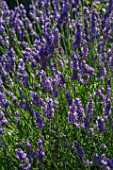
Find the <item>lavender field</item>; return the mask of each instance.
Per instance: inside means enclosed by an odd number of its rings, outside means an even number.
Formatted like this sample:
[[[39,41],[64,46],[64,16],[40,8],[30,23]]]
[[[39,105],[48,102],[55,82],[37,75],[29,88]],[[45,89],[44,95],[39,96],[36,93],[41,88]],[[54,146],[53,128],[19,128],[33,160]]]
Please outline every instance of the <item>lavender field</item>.
[[[28,15],[25,6],[17,1],[17,5],[14,9],[10,9],[5,1],[0,1],[0,170],[113,170],[113,0],[32,0],[29,9]]]

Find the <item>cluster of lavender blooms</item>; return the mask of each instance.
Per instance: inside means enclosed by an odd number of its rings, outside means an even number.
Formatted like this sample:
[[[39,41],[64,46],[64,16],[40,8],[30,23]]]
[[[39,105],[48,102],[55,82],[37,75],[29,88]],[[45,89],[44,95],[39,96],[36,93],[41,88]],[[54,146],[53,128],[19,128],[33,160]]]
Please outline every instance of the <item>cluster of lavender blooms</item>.
[[[79,167],[80,161],[84,164],[94,169],[102,168],[108,170],[113,170],[113,155],[111,142],[113,134],[113,109],[112,105],[113,93],[113,22],[113,1],[111,0],[102,2],[93,0],[92,2],[85,0],[81,1],[67,0],[33,0],[29,7],[29,12],[28,16],[25,7],[21,4],[10,10],[5,1],[0,1],[0,133],[2,140],[9,140],[9,146],[12,139],[12,144],[6,152],[13,150],[11,154],[14,155],[14,149],[18,162],[15,159],[15,164],[23,169],[29,170],[39,165],[43,167],[42,169],[70,169],[70,167],[63,167],[68,165],[69,160],[72,163],[71,167],[84,169],[84,165]],[[62,141],[60,137],[62,133],[66,134],[65,138],[70,147],[60,148],[62,145],[59,143]],[[14,142],[20,142],[22,147],[17,148]],[[55,142],[59,148],[53,148]],[[74,154],[72,143],[74,139]],[[77,160],[79,163],[72,161],[72,159]],[[26,149],[21,149],[25,147],[26,140]],[[100,146],[101,140],[103,144]],[[52,152],[55,152],[54,157]],[[40,137],[41,134],[44,138]],[[37,143],[38,136],[39,139]]]
[[[80,127],[81,123],[83,123],[83,122],[85,115],[83,107],[81,103],[80,102],[79,98],[76,98],[74,102],[73,100],[72,103],[70,107],[69,106],[68,119],[68,123],[71,123],[72,122],[75,127]]]
[[[29,170],[31,166],[30,162],[29,164],[29,159],[27,158],[27,154],[23,152],[24,151],[20,148],[17,148],[16,150],[15,148],[16,156],[18,160],[21,164],[21,168],[27,170]]]
[[[7,122],[7,120],[4,113],[1,108],[0,106],[0,134],[3,135],[4,133],[3,129],[2,128]]]
[[[39,139],[38,139],[36,153],[34,153],[38,156],[38,160],[39,164],[40,165],[44,163],[44,157],[45,153],[43,147],[43,143],[42,145],[43,141],[42,142],[43,138],[41,135]]]
[[[33,162],[34,157],[38,157],[38,161],[39,165],[43,164],[43,161],[45,153],[44,151],[43,144],[43,137],[41,134],[40,137],[38,140],[37,145],[37,147],[34,152],[31,144],[28,139],[27,141],[26,139],[25,143],[26,145],[25,149],[26,147],[26,153],[24,152],[22,148],[17,148],[15,149],[16,157],[18,160],[22,169],[29,170],[30,170]]]

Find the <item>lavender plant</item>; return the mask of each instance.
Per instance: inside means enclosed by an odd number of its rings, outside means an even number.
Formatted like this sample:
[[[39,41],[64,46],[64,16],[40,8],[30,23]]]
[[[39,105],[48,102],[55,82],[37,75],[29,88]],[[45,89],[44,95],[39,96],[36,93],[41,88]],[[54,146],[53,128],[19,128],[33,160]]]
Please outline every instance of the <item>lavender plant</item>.
[[[113,146],[112,142],[113,138],[113,73],[113,37],[113,0],[106,1],[84,0],[80,1],[68,0],[33,0],[29,7],[29,14],[27,14],[25,6],[18,3],[14,9],[10,9],[5,1],[0,1],[0,170],[15,170],[19,169],[34,170],[73,169],[81,170],[100,169],[113,170]]]

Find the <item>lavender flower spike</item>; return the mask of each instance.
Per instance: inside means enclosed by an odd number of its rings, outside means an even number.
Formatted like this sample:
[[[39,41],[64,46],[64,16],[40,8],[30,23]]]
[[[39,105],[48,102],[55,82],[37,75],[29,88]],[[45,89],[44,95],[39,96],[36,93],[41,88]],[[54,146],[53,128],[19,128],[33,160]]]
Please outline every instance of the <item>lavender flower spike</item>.
[[[96,125],[99,132],[105,132],[104,122],[104,118],[103,120],[102,116],[99,116],[96,122]]]
[[[16,148],[18,149],[15,149],[16,155],[17,158],[20,163],[21,168],[26,170],[30,170],[31,164],[29,163],[29,159],[27,158],[27,154],[23,152],[24,151],[20,148]]]

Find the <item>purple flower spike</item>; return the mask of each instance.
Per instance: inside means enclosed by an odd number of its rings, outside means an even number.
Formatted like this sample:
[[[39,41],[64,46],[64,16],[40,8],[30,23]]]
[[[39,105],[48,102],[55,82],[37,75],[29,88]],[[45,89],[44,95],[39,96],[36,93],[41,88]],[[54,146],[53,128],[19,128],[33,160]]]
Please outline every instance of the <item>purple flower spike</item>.
[[[98,116],[98,118],[96,122],[96,125],[99,132],[105,132],[104,122],[104,118],[103,120],[102,116]]]
[[[16,150],[15,148],[16,156],[17,158],[20,163],[21,168],[26,170],[30,170],[31,164],[29,163],[29,159],[27,158],[27,154],[25,154],[21,148],[17,148]]]
[[[36,120],[35,122],[39,129],[40,127],[40,130],[43,126],[44,125],[43,120],[39,112],[35,112]]]

